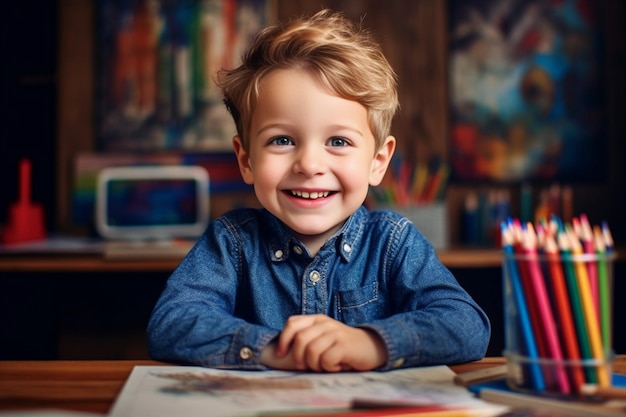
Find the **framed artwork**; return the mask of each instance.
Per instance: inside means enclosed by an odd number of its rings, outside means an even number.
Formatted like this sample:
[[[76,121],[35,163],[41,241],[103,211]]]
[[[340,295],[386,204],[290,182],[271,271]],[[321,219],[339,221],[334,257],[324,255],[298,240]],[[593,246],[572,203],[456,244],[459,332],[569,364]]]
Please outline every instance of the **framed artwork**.
[[[525,181],[595,182],[606,180],[608,144],[605,110],[604,61],[601,3],[591,0],[448,0],[449,51],[450,161],[453,181],[478,181],[502,183],[517,183]]]
[[[97,138],[99,151],[144,151],[179,150],[204,152],[231,149],[231,139],[235,132],[234,125],[213,82],[217,69],[234,67],[256,33],[269,23],[273,9],[272,0],[99,0],[97,11]]]

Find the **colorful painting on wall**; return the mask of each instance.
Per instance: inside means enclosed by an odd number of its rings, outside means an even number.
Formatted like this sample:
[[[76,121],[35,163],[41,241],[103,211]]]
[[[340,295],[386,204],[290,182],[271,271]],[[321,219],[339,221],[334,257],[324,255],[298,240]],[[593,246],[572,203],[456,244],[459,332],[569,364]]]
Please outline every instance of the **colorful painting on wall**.
[[[153,151],[157,150],[220,151],[231,149],[231,139],[235,132],[234,124],[224,107],[220,94],[212,82],[218,69],[234,67],[256,33],[269,23],[272,10],[272,0],[99,0],[97,14],[97,98],[98,120],[97,133],[99,149],[103,151]]]
[[[449,0],[449,71],[451,156],[452,180],[515,183],[526,181],[597,182],[606,180],[608,144],[605,111],[604,65],[601,3],[589,0]]]

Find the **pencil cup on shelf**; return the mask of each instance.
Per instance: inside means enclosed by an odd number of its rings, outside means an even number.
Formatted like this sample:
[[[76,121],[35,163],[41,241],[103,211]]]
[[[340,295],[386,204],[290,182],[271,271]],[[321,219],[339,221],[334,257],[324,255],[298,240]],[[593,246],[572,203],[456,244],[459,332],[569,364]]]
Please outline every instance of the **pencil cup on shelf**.
[[[416,226],[428,241],[432,244],[435,249],[444,249],[448,247],[448,218],[447,205],[441,201],[436,203],[405,206],[388,206],[380,207],[395,211],[408,219]]]
[[[505,246],[502,259],[505,324],[505,355],[507,362],[507,382],[512,389],[534,394],[562,397],[575,397],[581,394],[581,386],[588,384],[611,386],[613,352],[612,347],[612,294],[614,253],[585,253],[577,254],[558,252],[507,251]]]

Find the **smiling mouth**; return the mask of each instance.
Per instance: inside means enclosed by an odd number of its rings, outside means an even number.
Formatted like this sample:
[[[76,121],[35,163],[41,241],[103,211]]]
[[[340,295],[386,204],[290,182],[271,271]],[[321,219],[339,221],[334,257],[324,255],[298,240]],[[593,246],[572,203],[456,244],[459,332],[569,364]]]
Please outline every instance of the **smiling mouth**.
[[[329,195],[333,193],[328,191],[310,192],[304,191],[290,190],[288,191],[292,196],[300,198],[315,200],[315,199],[328,197]]]

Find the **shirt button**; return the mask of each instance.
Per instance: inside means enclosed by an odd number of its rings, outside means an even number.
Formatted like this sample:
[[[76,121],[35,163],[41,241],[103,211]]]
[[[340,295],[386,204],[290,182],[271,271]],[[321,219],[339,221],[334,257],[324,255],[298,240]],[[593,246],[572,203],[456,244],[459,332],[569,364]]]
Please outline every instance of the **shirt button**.
[[[283,252],[282,250],[279,250],[275,251],[274,255],[277,259],[281,259],[283,256]]]
[[[348,253],[351,252],[351,246],[349,244],[345,243],[343,246],[343,250]]]
[[[303,252],[302,248],[299,246],[294,246],[293,249],[296,254],[301,255]]]
[[[312,271],[309,276],[312,283],[317,283],[320,279],[321,276],[320,275],[318,271]]]
[[[252,358],[253,357],[253,353],[251,349],[248,347],[243,347],[240,351],[239,356],[240,354],[240,358],[244,360],[248,360]]]

